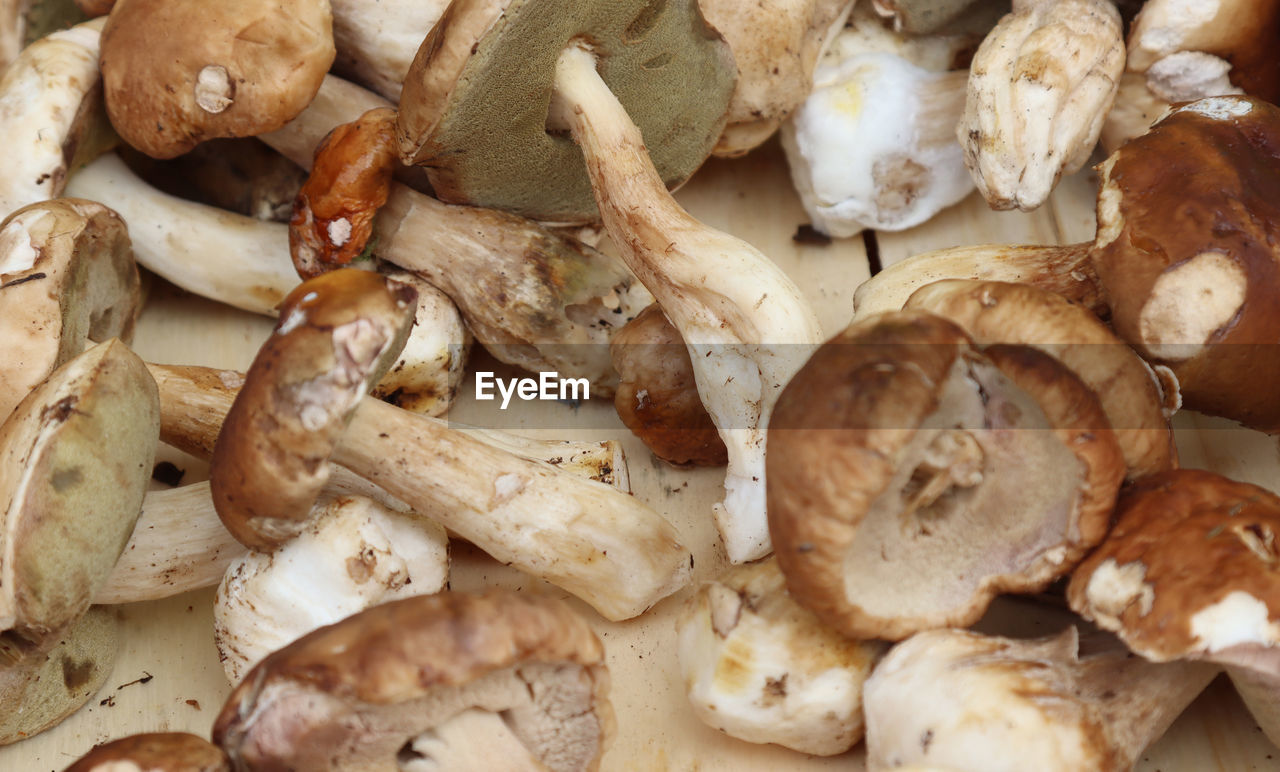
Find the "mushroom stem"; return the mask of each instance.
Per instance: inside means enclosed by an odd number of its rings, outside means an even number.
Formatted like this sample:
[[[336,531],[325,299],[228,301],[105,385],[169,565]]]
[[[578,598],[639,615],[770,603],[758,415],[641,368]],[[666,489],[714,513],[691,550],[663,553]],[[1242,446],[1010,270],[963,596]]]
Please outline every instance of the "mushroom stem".
[[[1269,673],[1240,666],[1228,666],[1227,672],[1236,690],[1254,719],[1267,737],[1274,744],[1280,747],[1280,675]]]
[[[715,506],[716,520],[731,562],[743,562],[764,556],[770,549],[765,509],[765,428],[778,393],[822,338],[818,322],[795,284],[765,256],[746,243],[702,225],[681,208],[667,190],[646,151],[640,132],[596,71],[594,55],[577,45],[565,49],[558,60],[551,117],[567,124],[585,156],[595,197],[605,225],[625,262],[656,298],[691,350],[699,394],[729,450],[725,501]]]

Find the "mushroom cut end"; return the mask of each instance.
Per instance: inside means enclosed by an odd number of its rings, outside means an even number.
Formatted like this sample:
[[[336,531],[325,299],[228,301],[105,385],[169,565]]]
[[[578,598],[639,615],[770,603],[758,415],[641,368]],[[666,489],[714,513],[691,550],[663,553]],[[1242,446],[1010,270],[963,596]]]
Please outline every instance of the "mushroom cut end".
[[[409,286],[367,271],[341,268],[301,283],[281,304],[279,322],[246,374],[245,382],[226,417],[215,446],[210,469],[211,491],[220,516],[236,539],[253,549],[270,549],[299,532],[328,476],[327,461],[361,400],[394,361],[405,345],[416,311],[416,291]]]
[[[923,628],[974,623],[997,592],[1039,589],[1067,571],[1105,532],[1107,516],[1124,471],[1119,448],[1093,392],[1056,360],[1027,346],[993,346],[980,352],[954,324],[920,311],[874,316],[855,324],[820,349],[783,391],[769,428],[768,505],[771,536],[791,594],[826,622],[852,637],[899,639]]]
[[[417,597],[378,606],[308,635],[264,659],[230,696],[214,727],[214,739],[238,765],[248,768],[333,769],[395,768],[420,772],[451,769],[532,769],[566,772],[595,769],[614,727],[603,648],[586,623],[563,604],[549,598],[492,590],[480,595],[453,593]]]

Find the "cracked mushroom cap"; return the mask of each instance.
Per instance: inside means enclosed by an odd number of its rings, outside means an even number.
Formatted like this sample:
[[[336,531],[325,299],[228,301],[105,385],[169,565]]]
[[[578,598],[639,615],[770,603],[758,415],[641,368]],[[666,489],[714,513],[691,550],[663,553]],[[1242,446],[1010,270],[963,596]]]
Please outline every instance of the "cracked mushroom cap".
[[[785,388],[769,424],[768,521],[779,564],[794,598],[835,628],[854,638],[902,638],[923,628],[974,623],[998,592],[1042,589],[1102,539],[1124,468],[1120,449],[1092,390],[1057,360],[1030,347],[997,345],[979,351],[959,326],[931,314],[906,311],[869,317],[822,346]]]
[[[102,34],[100,60],[108,114],[115,129],[128,144],[156,158],[169,158],[182,154],[207,138],[255,135],[278,129],[299,114],[314,97],[335,56],[330,6],[327,0],[293,0],[265,3],[254,0],[226,0],[216,3],[194,0],[130,0],[111,12]]]
[[[599,218],[582,153],[566,132],[547,132],[547,121],[558,55],[577,38],[590,41],[600,74],[642,132],[650,155],[668,189],[681,185],[708,157],[722,132],[737,73],[733,57],[720,35],[706,24],[694,0],[617,0],[588,4],[575,0],[462,0],[451,5],[423,43],[406,78],[401,95],[398,132],[402,161],[427,167],[433,189],[442,200],[508,210],[540,221],[583,222]]]
[[[903,308],[933,312],[958,324],[980,344],[1002,343],[1032,345],[1062,362],[1096,393],[1124,453],[1130,479],[1175,467],[1178,460],[1166,414],[1166,402],[1177,398],[1176,382],[1161,383],[1150,367],[1091,312],[1055,293],[1025,284],[955,279],[931,283],[913,293]]]
[[[229,698],[215,724],[212,736],[238,767],[257,769],[400,770],[412,771],[478,769],[594,770],[614,728],[602,644],[584,621],[561,602],[547,597],[493,589],[479,595],[449,592],[386,603],[319,630],[270,655],[251,672]]]
[[[1280,108],[1252,98],[1220,95],[1179,106],[1144,135],[1125,144],[1100,167],[1102,182],[1097,205],[1099,227],[1093,253],[1097,273],[1110,303],[1114,329],[1148,358],[1168,365],[1177,376],[1186,407],[1240,421],[1249,427],[1280,432],[1280,400],[1275,399],[1274,384],[1280,381],[1280,305],[1274,301],[1280,293]]]
[[[0,293],[9,312],[0,317],[0,345],[6,353],[0,371],[0,417],[7,416],[18,403],[57,368],[81,352],[88,343],[130,337],[141,305],[140,283],[125,223],[116,213],[101,204],[77,199],[62,199],[30,205],[13,213],[0,224]]]
[[[196,735],[176,732],[140,734],[127,737],[97,746],[68,767],[64,772],[231,772],[230,762],[221,749]]]
[[[1103,628],[1117,633],[1133,651],[1155,662],[1194,657],[1229,664],[1247,662],[1260,655],[1271,661],[1270,670],[1280,670],[1280,549],[1275,541],[1280,532],[1280,497],[1265,489],[1200,470],[1179,470],[1144,478],[1125,490],[1117,504],[1115,525],[1105,541],[1075,571],[1067,592],[1071,607]]]
[[[224,422],[212,455],[210,471],[211,492],[220,518],[237,540],[254,550],[270,550],[291,538],[303,528],[314,503],[329,476],[328,459],[363,397],[397,358],[408,336],[416,307],[416,292],[409,286],[368,271],[341,268],[303,282],[281,302],[279,322],[255,358]]]

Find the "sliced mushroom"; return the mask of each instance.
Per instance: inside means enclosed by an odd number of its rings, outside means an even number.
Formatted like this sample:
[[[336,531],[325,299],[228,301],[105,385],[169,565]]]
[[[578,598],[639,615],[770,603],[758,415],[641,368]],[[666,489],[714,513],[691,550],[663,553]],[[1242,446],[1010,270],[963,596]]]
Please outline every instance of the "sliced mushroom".
[[[979,351],[960,328],[933,315],[906,311],[872,317],[854,325],[819,349],[783,392],[769,430],[769,522],[778,560],[793,598],[850,637],[900,639],[924,628],[974,623],[999,591],[1037,591],[1068,571],[1104,535],[1124,469],[1122,454],[1094,393],[1057,360],[1030,347],[996,345]]]
[[[809,754],[828,756],[845,752],[863,737],[862,685],[885,648],[880,642],[849,640],[820,622],[813,614],[790,599],[776,561],[771,559],[733,568],[714,582],[707,583],[693,596],[677,623],[679,661],[688,697],[698,719],[735,738],[754,743],[773,743]]]
[[[238,767],[347,770],[394,768],[415,772],[434,770],[545,770],[573,772],[598,769],[599,758],[615,729],[602,644],[585,622],[561,602],[542,596],[491,590],[481,595],[450,593],[412,598],[381,605],[311,634],[264,659],[228,698],[212,734]]]
[[[230,762],[221,749],[200,737],[183,733],[155,733],[134,735],[97,746],[69,766],[64,772],[231,772]]]
[[[1116,634],[1135,652],[1152,661],[1190,660],[1224,665],[1249,709],[1272,742],[1280,742],[1280,581],[1280,498],[1271,491],[1200,470],[1178,470],[1148,477],[1126,488],[1117,505],[1116,524],[1104,542],[1073,574],[1067,595],[1073,609]]]
[[[5,354],[0,373],[0,416],[7,416],[20,401],[57,368],[81,352],[89,342],[102,342],[114,337],[129,340],[141,303],[139,279],[124,221],[112,211],[99,204],[75,199],[63,199],[26,206],[0,222],[0,293],[9,312],[0,318],[0,336]]]
[[[213,7],[197,0],[130,0],[109,15],[102,36],[101,64],[107,110],[113,126],[128,144],[156,158],[170,158],[189,150],[204,139],[231,136],[250,136],[280,128],[306,107],[334,59],[330,3],[305,0],[264,4],[251,0],[232,0]]]
[[[957,630],[924,631],[895,646],[876,668],[863,689],[867,723],[867,767],[870,772],[922,764],[956,772],[1015,772],[1032,769],[1045,772],[1132,769],[1146,745],[1157,740],[1218,672],[1213,666],[1190,663],[1160,665],[1142,661],[1116,648],[1082,657],[1074,626],[1049,639],[1016,640]]]

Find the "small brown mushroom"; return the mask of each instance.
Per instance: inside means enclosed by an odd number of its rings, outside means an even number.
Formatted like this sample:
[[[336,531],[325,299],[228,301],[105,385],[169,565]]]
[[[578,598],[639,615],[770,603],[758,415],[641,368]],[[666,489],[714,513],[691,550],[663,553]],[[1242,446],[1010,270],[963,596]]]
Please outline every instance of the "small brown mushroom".
[[[64,772],[232,772],[230,761],[221,749],[201,737],[184,733],[155,733],[134,735],[97,746],[69,766]]]
[[[614,729],[603,646],[585,622],[561,602],[542,596],[492,590],[478,596],[451,592],[417,597],[378,606],[308,635],[263,660],[229,697],[213,728],[214,741],[225,750],[239,769],[327,769],[335,772],[390,768],[413,770],[549,770],[559,772],[595,770]]]
[[[1106,540],[1075,570],[1067,593],[1072,608],[1105,629],[1113,631],[1135,652],[1152,661],[1194,660],[1224,665],[1249,709],[1272,742],[1280,743],[1280,583],[1280,498],[1271,491],[1200,470],[1178,470],[1144,478],[1126,489],[1117,504],[1116,523]]]
[[[819,349],[785,388],[769,429],[768,484],[769,526],[791,596],[825,622],[851,637],[900,639],[924,628],[974,623],[999,591],[1037,591],[1068,571],[1104,534],[1124,469],[1122,454],[1094,393],[1056,359],[1029,347],[998,345],[979,350],[959,327],[939,317],[911,310],[875,316],[855,324]]]
[[[610,345],[614,366],[621,378],[613,405],[623,422],[659,458],[676,465],[703,466],[719,466],[727,463],[727,450],[698,395],[693,366],[688,351],[679,333],[656,304],[650,306],[620,330]]]
[[[265,4],[252,0],[233,0],[212,5],[201,0],[131,0],[111,12],[102,33],[101,65],[107,110],[113,126],[128,144],[156,158],[171,158],[188,150],[207,138],[233,136],[250,136],[280,128],[305,108],[335,58],[329,3],[300,0]]]

